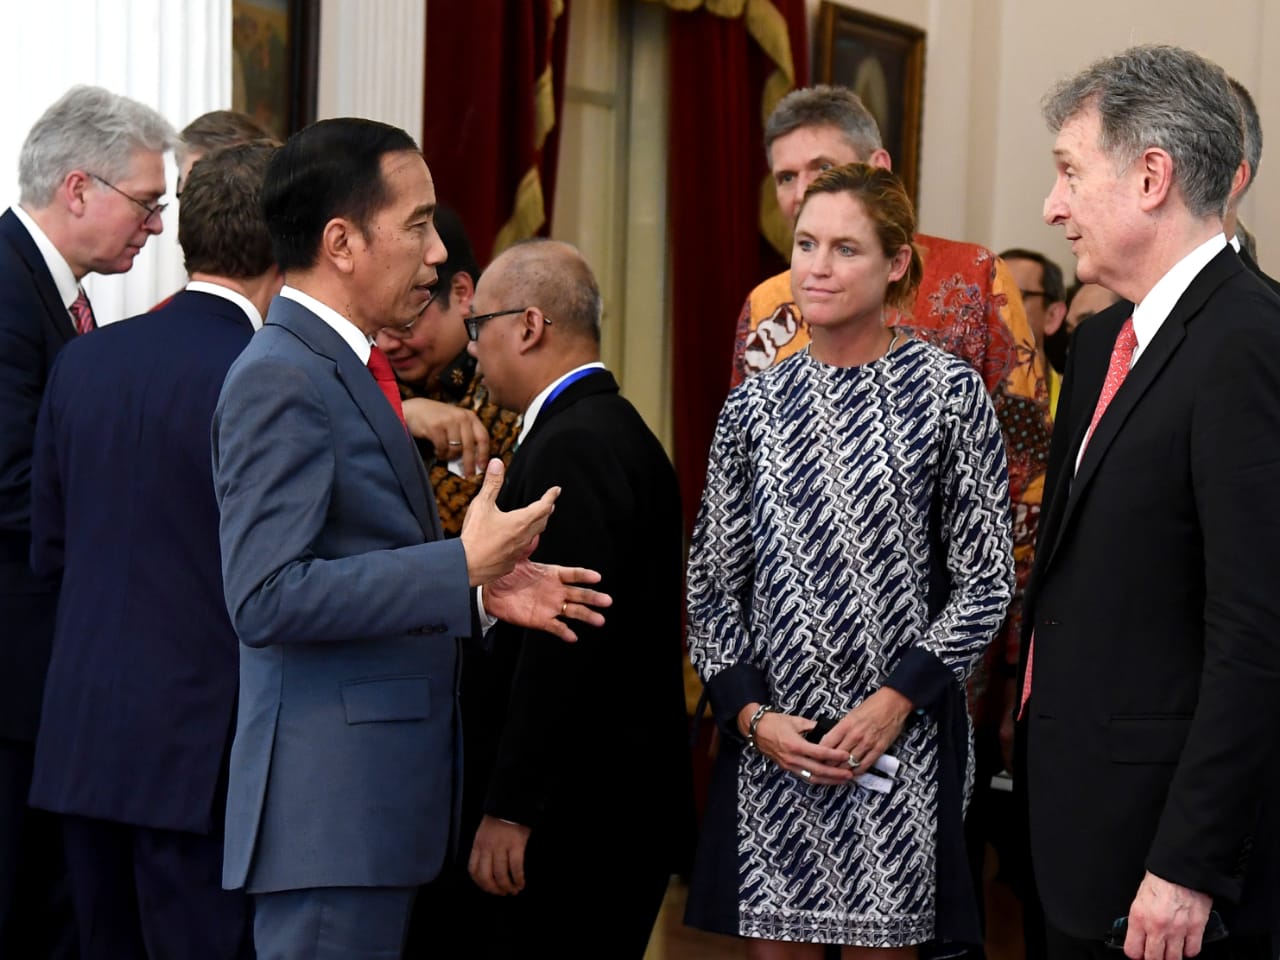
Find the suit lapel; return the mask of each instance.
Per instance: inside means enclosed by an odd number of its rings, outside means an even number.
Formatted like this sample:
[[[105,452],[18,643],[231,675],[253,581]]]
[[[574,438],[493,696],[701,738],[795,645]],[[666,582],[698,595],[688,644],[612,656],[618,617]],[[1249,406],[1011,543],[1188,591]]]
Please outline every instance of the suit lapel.
[[[1063,465],[1064,479],[1070,484],[1068,497],[1051,548],[1050,560],[1084,493],[1128,417],[1167,365],[1185,339],[1187,324],[1202,310],[1209,298],[1226,279],[1244,267],[1229,247],[1218,255],[1198,274],[1137,360],[1099,421],[1072,480],[1072,468],[1102,385],[1101,378],[1087,396],[1093,397],[1094,403],[1088,405],[1083,424],[1076,423],[1079,432],[1071,446],[1072,458]],[[1113,336],[1108,342],[1108,364],[1110,347],[1115,343]]]
[[[32,276],[37,290],[46,310],[49,320],[63,343],[69,342],[78,335],[68,311],[62,301],[52,276],[34,240],[11,208],[0,217],[0,235],[6,239],[26,265]]]
[[[338,377],[378,438],[407,499],[427,539],[438,539],[442,536],[435,501],[429,498],[430,485],[419,455],[402,424],[369,371],[340,336],[322,320],[300,305],[284,297],[277,297],[272,303],[267,321],[289,330],[315,352],[334,363]]]

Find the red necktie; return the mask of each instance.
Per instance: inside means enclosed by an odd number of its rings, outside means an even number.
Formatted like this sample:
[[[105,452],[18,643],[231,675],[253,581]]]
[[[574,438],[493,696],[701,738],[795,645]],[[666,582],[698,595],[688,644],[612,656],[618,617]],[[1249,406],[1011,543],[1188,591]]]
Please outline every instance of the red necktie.
[[[1103,386],[1077,458],[1077,464],[1093,434],[1096,427],[1129,372],[1137,342],[1131,316],[1122,325],[1115,342]],[[1028,652],[1024,682],[1019,705],[1018,720],[1022,719],[1031,691],[1035,637],[1033,632]]]
[[[78,295],[69,308],[70,313],[78,333],[83,334],[95,329],[97,326],[90,303],[84,290],[80,289]]]
[[[371,346],[371,350],[368,365],[379,387],[388,400],[403,425],[405,420],[398,386],[390,364],[384,353],[377,346]]]

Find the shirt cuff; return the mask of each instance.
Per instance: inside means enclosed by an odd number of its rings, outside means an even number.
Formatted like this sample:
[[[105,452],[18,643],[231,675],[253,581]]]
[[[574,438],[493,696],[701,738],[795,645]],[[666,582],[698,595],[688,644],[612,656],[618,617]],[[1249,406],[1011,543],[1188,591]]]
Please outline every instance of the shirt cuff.
[[[481,633],[482,635],[487,633],[499,620],[487,612],[483,602],[482,585],[477,585],[475,597]]]

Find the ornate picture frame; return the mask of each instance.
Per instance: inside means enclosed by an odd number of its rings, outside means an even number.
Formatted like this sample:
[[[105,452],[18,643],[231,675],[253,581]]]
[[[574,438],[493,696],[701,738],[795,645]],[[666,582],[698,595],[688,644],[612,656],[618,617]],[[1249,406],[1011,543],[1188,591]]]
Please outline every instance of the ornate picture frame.
[[[315,119],[318,70],[319,24],[319,0],[232,0],[233,109],[247,113],[282,140]]]
[[[845,86],[855,91],[879,123],[884,146],[913,203],[918,203],[918,194],[926,33],[919,28],[824,0],[819,11],[815,78],[820,82]]]

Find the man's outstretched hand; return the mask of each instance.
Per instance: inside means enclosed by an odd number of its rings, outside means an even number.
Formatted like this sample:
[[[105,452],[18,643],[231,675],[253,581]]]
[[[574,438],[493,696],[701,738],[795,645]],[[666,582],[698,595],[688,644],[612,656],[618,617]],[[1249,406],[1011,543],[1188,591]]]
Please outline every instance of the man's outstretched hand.
[[[595,571],[584,568],[568,567],[533,562],[525,558],[518,562],[511,572],[486,584],[482,594],[485,609],[490,615],[506,622],[552,634],[569,643],[578,639],[563,618],[575,620],[597,627],[603,625],[604,617],[594,608],[608,608],[612,601],[609,595],[582,585],[599,583],[600,575]]]

